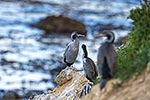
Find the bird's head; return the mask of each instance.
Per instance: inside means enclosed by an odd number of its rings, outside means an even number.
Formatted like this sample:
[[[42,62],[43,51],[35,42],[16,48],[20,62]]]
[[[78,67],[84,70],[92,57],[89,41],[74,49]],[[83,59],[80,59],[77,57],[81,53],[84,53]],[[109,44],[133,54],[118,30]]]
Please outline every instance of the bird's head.
[[[100,32],[100,33],[95,35],[95,37],[107,37],[107,41],[105,42],[112,43],[113,43],[115,39],[115,36],[113,32],[111,31],[106,30],[102,32]]]
[[[82,44],[82,49],[86,49],[86,45],[84,44]]]
[[[71,34],[71,39],[74,40],[77,38],[86,36],[81,34],[80,33],[76,31]]]

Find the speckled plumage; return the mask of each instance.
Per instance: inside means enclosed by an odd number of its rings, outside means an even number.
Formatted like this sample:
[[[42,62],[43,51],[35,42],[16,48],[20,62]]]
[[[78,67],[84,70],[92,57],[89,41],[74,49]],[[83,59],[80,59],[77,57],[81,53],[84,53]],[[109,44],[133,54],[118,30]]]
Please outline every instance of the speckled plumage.
[[[88,57],[88,53],[85,45],[83,43],[82,48],[84,53],[83,54],[83,66],[86,77],[88,79],[93,82],[96,78],[98,74],[97,75],[96,66],[94,62],[91,58]]]
[[[78,55],[79,47],[79,37],[83,35],[78,34],[77,32],[73,32],[71,36],[72,41],[67,45],[65,52],[63,56],[64,56],[64,62],[65,62],[67,66],[71,66],[75,61]]]

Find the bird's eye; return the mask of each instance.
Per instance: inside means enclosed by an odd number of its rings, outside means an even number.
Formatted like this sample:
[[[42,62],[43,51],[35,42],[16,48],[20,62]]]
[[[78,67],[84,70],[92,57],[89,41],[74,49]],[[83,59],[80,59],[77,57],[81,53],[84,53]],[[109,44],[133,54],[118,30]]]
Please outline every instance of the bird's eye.
[[[77,34],[74,34],[72,37],[74,40],[77,36]]]
[[[110,39],[112,37],[109,35],[107,35],[107,38]]]

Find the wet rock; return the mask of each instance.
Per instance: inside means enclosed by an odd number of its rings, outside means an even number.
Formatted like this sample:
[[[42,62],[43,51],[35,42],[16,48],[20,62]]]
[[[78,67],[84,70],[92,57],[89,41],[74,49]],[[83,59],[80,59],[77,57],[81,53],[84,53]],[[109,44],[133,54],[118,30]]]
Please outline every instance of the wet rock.
[[[93,29],[96,31],[110,30],[126,30],[130,28],[124,25],[113,25],[112,23],[104,24],[99,23],[99,24],[94,25]]]
[[[8,59],[2,58],[1,59],[0,64],[3,65],[11,65],[15,63],[16,63],[16,61],[6,60]]]
[[[0,54],[5,54],[9,52],[8,50],[2,50],[1,49]]]
[[[81,97],[82,96],[81,94],[87,95],[84,93],[88,93],[91,88],[92,84],[93,83],[89,82],[81,71],[78,71],[71,68],[66,68],[60,72],[56,79],[56,83],[59,85],[53,90],[48,92],[50,93],[46,94],[42,94],[35,96],[30,100],[42,100],[40,99],[45,100],[76,100],[76,99]],[[85,90],[87,89],[88,91]]]
[[[53,32],[60,33],[70,33],[74,31],[78,31],[85,35],[86,31],[86,26],[82,23],[73,19],[67,18],[69,17],[59,16],[49,16],[45,18],[40,21],[35,25],[32,26],[34,26],[41,29],[45,31],[45,33]]]
[[[43,91],[33,90],[29,91],[31,90],[21,89],[23,90],[11,90],[7,91],[3,90],[0,90],[0,100],[27,100],[27,98],[32,98],[33,95],[43,93]]]
[[[12,100],[19,99],[21,97],[16,93],[18,92],[7,91],[9,92],[5,92],[7,93],[2,97],[6,99],[4,100]]]

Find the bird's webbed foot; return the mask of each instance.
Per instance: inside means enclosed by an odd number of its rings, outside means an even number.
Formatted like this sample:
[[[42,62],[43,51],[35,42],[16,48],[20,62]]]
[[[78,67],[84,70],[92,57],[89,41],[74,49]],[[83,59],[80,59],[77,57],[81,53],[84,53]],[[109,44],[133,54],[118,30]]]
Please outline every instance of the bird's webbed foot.
[[[92,84],[88,84],[88,83],[84,85],[81,93],[80,96],[81,97],[88,94],[91,90],[92,86]]]

